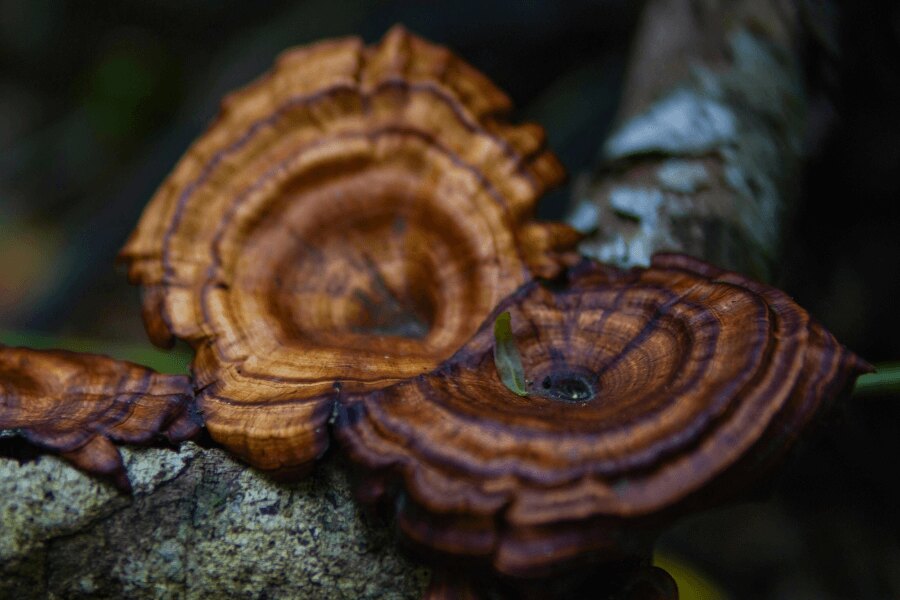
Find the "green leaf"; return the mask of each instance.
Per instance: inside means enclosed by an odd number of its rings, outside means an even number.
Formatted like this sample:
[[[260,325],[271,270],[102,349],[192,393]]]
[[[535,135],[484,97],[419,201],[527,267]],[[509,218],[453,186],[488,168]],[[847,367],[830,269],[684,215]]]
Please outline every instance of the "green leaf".
[[[524,371],[519,352],[516,346],[511,327],[511,314],[506,310],[496,318],[494,326],[494,335],[495,339],[494,352],[495,365],[501,380],[508,389],[520,396],[528,396],[525,386],[525,380]]]
[[[674,555],[658,551],[653,555],[653,564],[668,572],[677,583],[679,600],[726,600],[730,597],[718,583],[710,578],[696,566]]]

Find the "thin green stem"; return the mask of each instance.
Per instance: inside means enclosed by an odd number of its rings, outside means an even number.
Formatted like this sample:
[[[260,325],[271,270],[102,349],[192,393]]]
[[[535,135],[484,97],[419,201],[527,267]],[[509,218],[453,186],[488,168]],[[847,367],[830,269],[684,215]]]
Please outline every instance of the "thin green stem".
[[[900,362],[889,362],[875,365],[876,372],[864,375],[858,378],[855,386],[853,390],[853,396],[857,397],[883,395],[900,395]]]

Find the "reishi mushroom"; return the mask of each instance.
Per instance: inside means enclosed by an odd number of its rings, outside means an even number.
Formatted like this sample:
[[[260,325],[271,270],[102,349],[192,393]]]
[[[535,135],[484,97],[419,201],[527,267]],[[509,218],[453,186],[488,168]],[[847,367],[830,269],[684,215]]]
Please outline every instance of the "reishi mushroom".
[[[654,535],[680,513],[735,497],[782,457],[821,406],[839,396],[868,365],[845,348],[783,292],[683,255],[656,255],[650,268],[624,271],[587,260],[567,272],[564,282],[531,281],[500,303],[475,336],[450,359],[431,372],[376,391],[341,395],[336,436],[362,474],[361,497],[393,507],[400,530],[415,544],[439,554],[485,562],[499,574],[519,578],[545,577],[588,561],[622,561],[649,555]],[[509,311],[529,394],[518,395],[501,381],[494,359],[494,318]]]
[[[328,446],[327,424],[338,388],[350,393],[379,388],[432,369],[463,345],[499,300],[536,275],[554,276],[560,269],[579,234],[565,225],[532,221],[537,197],[564,177],[562,167],[546,148],[543,131],[535,125],[509,126],[503,119],[511,107],[508,98],[477,71],[449,52],[396,27],[377,45],[367,49],[358,38],[327,41],[284,53],[270,74],[224,99],[220,116],[188,152],[152,200],[123,252],[131,280],[144,286],[144,317],[152,339],[164,346],[174,337],[185,339],[197,350],[193,366],[199,405],[212,438],[258,469],[277,472],[304,469]]]
[[[44,351],[0,346],[0,430],[14,430],[32,444],[55,451],[82,470],[111,478],[121,490],[131,490],[119,451],[113,443],[146,444],[165,437],[172,444],[192,438],[200,429],[199,419],[193,414],[193,391],[189,377],[160,374],[145,367],[99,355],[60,351]]]

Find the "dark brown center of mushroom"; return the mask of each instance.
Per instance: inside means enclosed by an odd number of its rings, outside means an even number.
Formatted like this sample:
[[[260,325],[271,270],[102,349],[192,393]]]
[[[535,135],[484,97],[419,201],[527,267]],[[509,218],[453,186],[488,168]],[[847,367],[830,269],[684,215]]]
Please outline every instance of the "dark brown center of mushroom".
[[[285,277],[292,282],[288,290],[305,289],[305,294],[285,293],[283,288],[276,290],[281,298],[281,311],[309,338],[319,338],[339,346],[329,336],[387,337],[420,340],[427,338],[438,316],[438,304],[444,302],[441,285],[436,276],[440,269],[417,236],[432,225],[418,221],[410,223],[406,215],[395,213],[392,205],[384,207],[370,207],[367,214],[350,214],[337,226],[322,223],[304,233],[304,245],[296,249],[296,254],[289,257],[290,267],[285,269]],[[346,344],[353,346],[359,342],[346,338]],[[434,245],[445,242],[439,239]]]
[[[425,366],[408,362],[408,369],[417,373],[448,357],[470,337],[497,300],[497,282],[507,266],[501,261],[486,261],[494,252],[492,232],[482,220],[462,217],[470,213],[466,198],[453,188],[442,192],[431,189],[410,165],[375,164],[347,159],[320,172],[298,174],[271,192],[279,199],[278,210],[270,210],[248,225],[248,237],[235,272],[235,287],[241,291],[241,302],[264,302],[260,309],[248,307],[240,312],[262,314],[284,343],[323,350],[322,361],[342,373],[346,362],[416,358]]]
[[[354,295],[365,308],[366,316],[360,323],[350,327],[356,333],[371,335],[400,337],[414,339],[423,339],[427,336],[433,316],[423,295],[412,295],[408,297],[398,297],[389,290],[383,295],[374,297],[364,291],[360,291]]]

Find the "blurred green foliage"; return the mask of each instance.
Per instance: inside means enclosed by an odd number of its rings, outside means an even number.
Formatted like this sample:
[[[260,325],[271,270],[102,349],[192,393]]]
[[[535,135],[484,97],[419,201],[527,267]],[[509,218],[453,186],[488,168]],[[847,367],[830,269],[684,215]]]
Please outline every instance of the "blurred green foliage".
[[[140,130],[147,127],[146,112],[157,95],[165,77],[164,64],[158,54],[132,44],[115,48],[105,55],[90,76],[84,100],[84,106],[92,125],[98,134],[118,139],[142,134]]]
[[[0,344],[15,347],[19,346],[37,349],[56,349],[101,354],[147,366],[164,373],[179,374],[188,374],[192,354],[188,349],[178,346],[170,351],[159,350],[148,344],[126,343],[79,338],[59,337],[24,332],[0,331]]]

